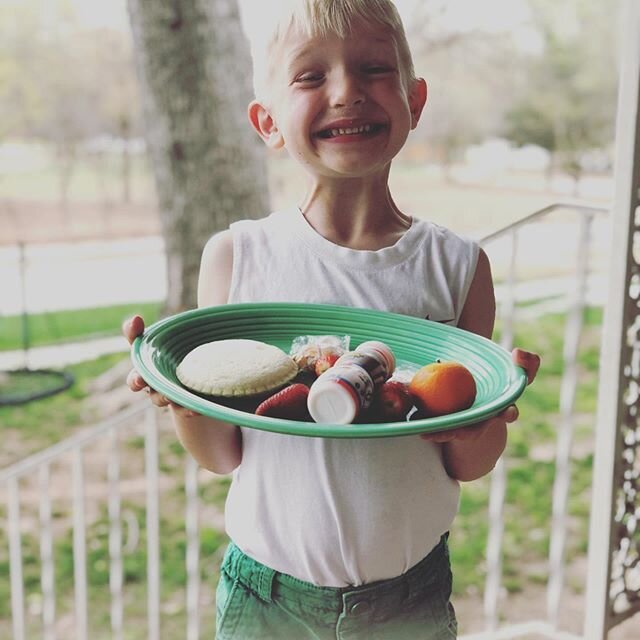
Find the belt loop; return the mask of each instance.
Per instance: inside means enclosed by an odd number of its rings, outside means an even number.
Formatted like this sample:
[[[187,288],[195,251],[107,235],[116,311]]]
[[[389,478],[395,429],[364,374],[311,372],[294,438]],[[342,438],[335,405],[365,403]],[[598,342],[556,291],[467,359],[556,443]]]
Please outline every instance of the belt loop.
[[[272,603],[272,599],[273,583],[276,571],[256,561],[247,555],[231,541],[222,564],[222,569],[226,571],[230,575],[232,579],[238,581],[262,600],[267,603]]]
[[[272,603],[272,595],[273,583],[276,571],[264,565],[260,569],[258,575],[257,594],[261,599],[267,603]]]
[[[230,541],[226,548],[221,566],[221,570],[225,570],[228,574],[233,575],[235,574],[235,565],[237,564],[235,556],[236,556],[236,551],[234,543]]]

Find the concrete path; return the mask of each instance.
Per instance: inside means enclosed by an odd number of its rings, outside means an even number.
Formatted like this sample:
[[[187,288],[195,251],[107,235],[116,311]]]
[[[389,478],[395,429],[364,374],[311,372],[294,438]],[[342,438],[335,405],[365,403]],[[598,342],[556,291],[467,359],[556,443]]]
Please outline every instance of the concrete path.
[[[126,352],[130,349],[125,337],[112,337],[93,340],[40,347],[29,349],[26,353],[22,350],[8,351],[0,351],[0,371],[8,371],[27,367],[31,369],[61,369],[73,364],[94,359],[107,354]]]

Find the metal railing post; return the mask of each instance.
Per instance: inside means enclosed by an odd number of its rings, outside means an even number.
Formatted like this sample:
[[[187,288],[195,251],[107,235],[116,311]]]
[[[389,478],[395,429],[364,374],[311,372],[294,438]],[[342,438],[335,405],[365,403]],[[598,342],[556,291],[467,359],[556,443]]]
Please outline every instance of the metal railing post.
[[[156,413],[155,407],[151,406],[145,411],[145,472],[147,485],[146,498],[147,568],[148,640],[159,640],[160,636],[160,572],[159,527],[159,502],[158,439]]]
[[[43,598],[42,618],[43,624],[43,640],[55,640],[55,581],[53,555],[53,543],[51,514],[50,481],[50,466],[46,464],[40,468],[39,480],[40,488],[40,506],[39,510],[40,526],[41,585]]]
[[[638,237],[640,233],[640,49],[637,42],[640,29],[640,4],[635,0],[623,0],[622,7],[619,87],[615,160],[616,176],[611,244],[610,287],[604,314],[596,436],[595,441],[594,474],[590,527],[586,617],[584,630],[587,640],[603,640],[613,626],[634,615],[640,615],[640,601],[638,597],[638,511],[640,504],[638,493],[638,394],[640,379],[640,257],[638,253]]]
[[[504,502],[506,490],[506,469],[504,456],[501,456],[491,473],[489,503],[489,530],[486,553],[487,559],[487,570],[484,599],[485,626],[488,631],[496,631],[498,624],[498,605],[502,576],[502,547],[504,528]],[[515,307],[516,263],[518,240],[518,229],[515,227],[510,230],[511,245],[510,260],[507,282],[505,299],[500,308],[501,328],[501,345],[508,350],[512,349],[513,337],[513,326]]]
[[[187,582],[186,597],[187,619],[187,640],[198,640],[199,634],[199,596],[200,586],[199,563],[199,536],[198,513],[199,504],[198,493],[198,465],[193,457],[187,456],[185,466],[185,485],[186,501],[185,522],[187,542],[186,551],[186,562]]]
[[[20,501],[18,479],[12,478],[8,484],[8,525],[10,568],[11,598],[13,640],[25,640],[24,594],[24,585],[23,581],[20,518]]]
[[[576,274],[576,286],[565,326],[563,359],[564,364],[560,390],[560,421],[557,438],[553,492],[549,563],[549,578],[547,590],[547,615],[552,627],[557,629],[564,578],[565,553],[569,489],[571,478],[571,453],[574,431],[574,422],[573,417],[576,391],[578,383],[578,370],[577,363],[580,340],[582,334],[589,266],[590,230],[594,214],[588,214],[581,218]]]
[[[107,470],[108,484],[109,554],[110,559],[109,574],[109,581],[111,598],[110,615],[112,632],[114,640],[123,640],[123,599],[122,595],[123,579],[122,546],[121,507],[119,486],[120,470],[120,464],[118,446],[118,431],[114,429],[110,433],[111,443]]]
[[[88,635],[86,554],[86,520],[85,522],[83,451],[79,446],[73,451],[72,470],[73,497],[72,501],[73,521],[73,552],[76,629],[76,636],[78,640],[87,640]]]

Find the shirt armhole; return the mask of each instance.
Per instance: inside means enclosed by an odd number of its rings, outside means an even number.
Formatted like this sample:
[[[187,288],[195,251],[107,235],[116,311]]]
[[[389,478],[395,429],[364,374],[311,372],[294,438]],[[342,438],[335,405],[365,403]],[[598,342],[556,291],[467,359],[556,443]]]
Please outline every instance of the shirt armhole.
[[[468,262],[468,266],[464,278],[461,283],[461,286],[457,300],[456,311],[456,317],[455,324],[458,325],[459,321],[467,299],[470,288],[476,272],[480,248],[478,243],[470,240],[468,245],[470,252]]]
[[[243,254],[243,248],[241,222],[231,223],[229,228],[232,236],[233,254],[231,278],[227,303],[237,302],[236,295],[239,288],[241,277],[240,273]]]

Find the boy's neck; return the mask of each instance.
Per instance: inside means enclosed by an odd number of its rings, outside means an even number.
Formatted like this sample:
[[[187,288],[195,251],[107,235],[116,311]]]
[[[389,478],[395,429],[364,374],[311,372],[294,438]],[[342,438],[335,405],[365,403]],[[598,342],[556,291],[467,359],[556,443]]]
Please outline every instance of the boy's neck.
[[[349,248],[363,250],[378,250],[395,244],[411,225],[411,218],[400,211],[392,199],[386,180],[382,182],[358,178],[349,180],[329,181],[316,180],[309,189],[300,207],[303,214],[315,231],[333,243]]]

